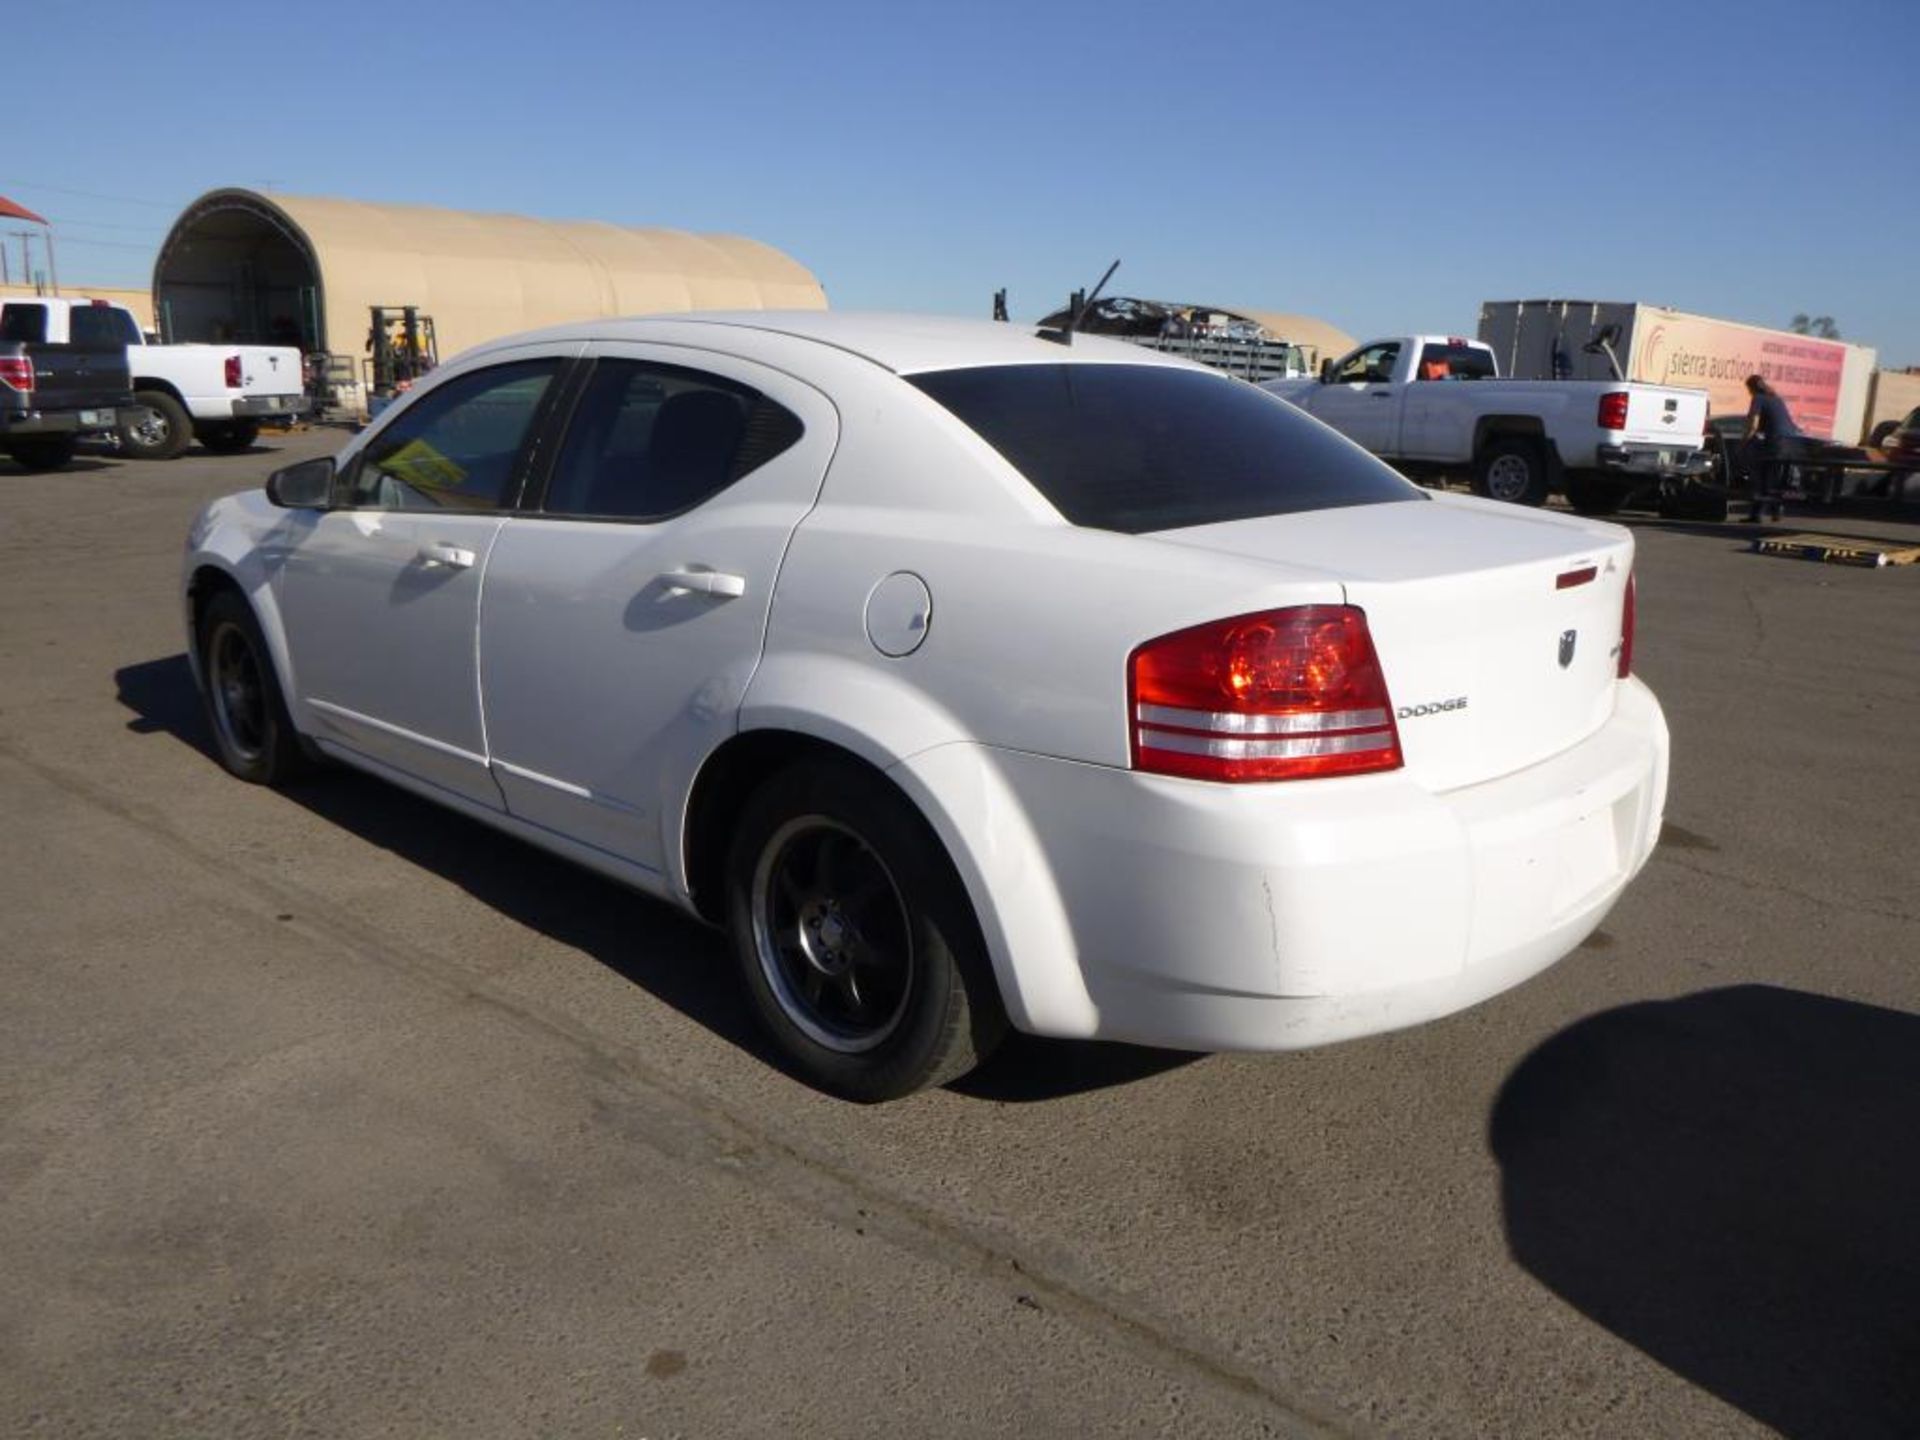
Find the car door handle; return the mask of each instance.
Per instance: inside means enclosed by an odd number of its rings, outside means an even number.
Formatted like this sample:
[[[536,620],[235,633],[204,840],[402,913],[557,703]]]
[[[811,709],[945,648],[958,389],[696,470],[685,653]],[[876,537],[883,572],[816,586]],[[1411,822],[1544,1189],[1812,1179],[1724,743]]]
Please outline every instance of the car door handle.
[[[1392,399],[1392,392],[1387,390],[1369,392],[1373,398],[1377,398]]]
[[[428,566],[442,566],[458,569],[469,569],[477,562],[474,550],[437,542],[422,545],[417,554],[419,559]]]
[[[746,590],[745,576],[729,573],[698,569],[678,569],[662,573],[658,578],[670,588],[722,598],[736,598],[744,595]]]

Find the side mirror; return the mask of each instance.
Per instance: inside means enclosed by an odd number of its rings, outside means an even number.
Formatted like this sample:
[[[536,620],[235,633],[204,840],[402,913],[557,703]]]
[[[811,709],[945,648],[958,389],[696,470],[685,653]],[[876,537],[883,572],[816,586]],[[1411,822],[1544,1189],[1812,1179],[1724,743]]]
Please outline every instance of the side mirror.
[[[1331,383],[1333,374],[1333,362],[1331,358],[1321,360],[1318,375],[1319,383],[1326,384]]]
[[[266,494],[271,503],[281,508],[300,509],[328,509],[330,504],[335,465],[333,457],[320,457],[285,467],[272,473],[266,483]]]

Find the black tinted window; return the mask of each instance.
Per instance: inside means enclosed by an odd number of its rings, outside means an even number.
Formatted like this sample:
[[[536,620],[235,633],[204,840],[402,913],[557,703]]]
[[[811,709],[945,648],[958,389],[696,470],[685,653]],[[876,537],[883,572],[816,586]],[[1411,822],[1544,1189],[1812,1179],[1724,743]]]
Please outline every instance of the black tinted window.
[[[115,348],[138,342],[140,338],[137,326],[129,313],[107,306],[80,306],[69,310],[69,339],[75,346],[95,348]]]
[[[1284,401],[1242,381],[1181,369],[1126,365],[1063,364],[980,368],[922,374],[909,379],[987,440],[1073,524],[1136,533],[1325,508],[1425,498],[1418,488]]]
[[[0,315],[0,342],[25,343],[42,343],[46,337],[47,306],[12,302],[6,304]]]
[[[499,508],[511,502],[508,492],[533,420],[559,365],[554,359],[513,363],[476,371],[435,387],[389,424],[369,443],[354,471],[348,504],[393,509],[447,508],[473,511]]]
[[[661,519],[693,508],[795,443],[803,431],[797,417],[749,387],[705,373],[678,367],[620,360],[601,360],[575,409],[542,508],[552,514],[641,519]]]

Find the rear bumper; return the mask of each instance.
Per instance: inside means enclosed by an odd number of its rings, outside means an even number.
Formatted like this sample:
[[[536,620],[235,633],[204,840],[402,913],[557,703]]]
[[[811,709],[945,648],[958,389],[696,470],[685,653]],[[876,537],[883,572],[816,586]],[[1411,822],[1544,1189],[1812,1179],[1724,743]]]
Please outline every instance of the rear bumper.
[[[1696,448],[1642,444],[1596,447],[1596,464],[1606,473],[1635,478],[1654,479],[1665,477],[1684,477],[1705,474],[1712,468],[1712,458],[1706,451]]]
[[[1622,683],[1613,719],[1573,749],[1508,777],[1433,795],[1402,774],[1260,786],[1211,785],[970,746],[946,747],[906,762],[914,792],[952,798],[936,818],[969,882],[1015,1024],[1041,1032],[1209,1050],[1291,1050],[1409,1026],[1459,1010],[1515,985],[1567,955],[1597,926],[1651,853],[1660,828],[1667,784],[1668,734],[1658,703],[1637,679]]]
[[[239,397],[232,402],[232,415],[236,418],[268,418],[282,416],[297,416],[307,413],[311,406],[310,398],[303,394],[283,394],[283,395]]]
[[[83,410],[0,412],[0,436],[70,435],[110,432],[117,426],[118,410],[111,405]]]

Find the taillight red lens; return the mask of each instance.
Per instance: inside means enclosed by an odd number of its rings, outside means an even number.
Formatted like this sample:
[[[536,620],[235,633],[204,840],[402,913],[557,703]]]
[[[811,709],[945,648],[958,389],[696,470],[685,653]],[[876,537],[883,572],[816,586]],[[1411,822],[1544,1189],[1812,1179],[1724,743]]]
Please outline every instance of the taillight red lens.
[[[1626,678],[1631,674],[1636,617],[1636,593],[1635,578],[1630,574],[1626,586],[1623,604],[1621,639],[1617,669],[1618,678]]]
[[[241,356],[231,355],[225,358],[224,367],[224,377],[225,385],[229,388],[240,388],[243,384]]]
[[[35,387],[33,363],[30,357],[0,357],[0,382],[19,392],[31,392]]]
[[[1144,772],[1228,782],[1284,780],[1397,769],[1403,762],[1391,702],[1363,611],[1351,606],[1304,606],[1240,616],[1169,634],[1137,647],[1128,661],[1133,765]]]
[[[1597,423],[1601,428],[1611,430],[1625,430],[1630,397],[1627,392],[1609,392],[1599,397]]]

